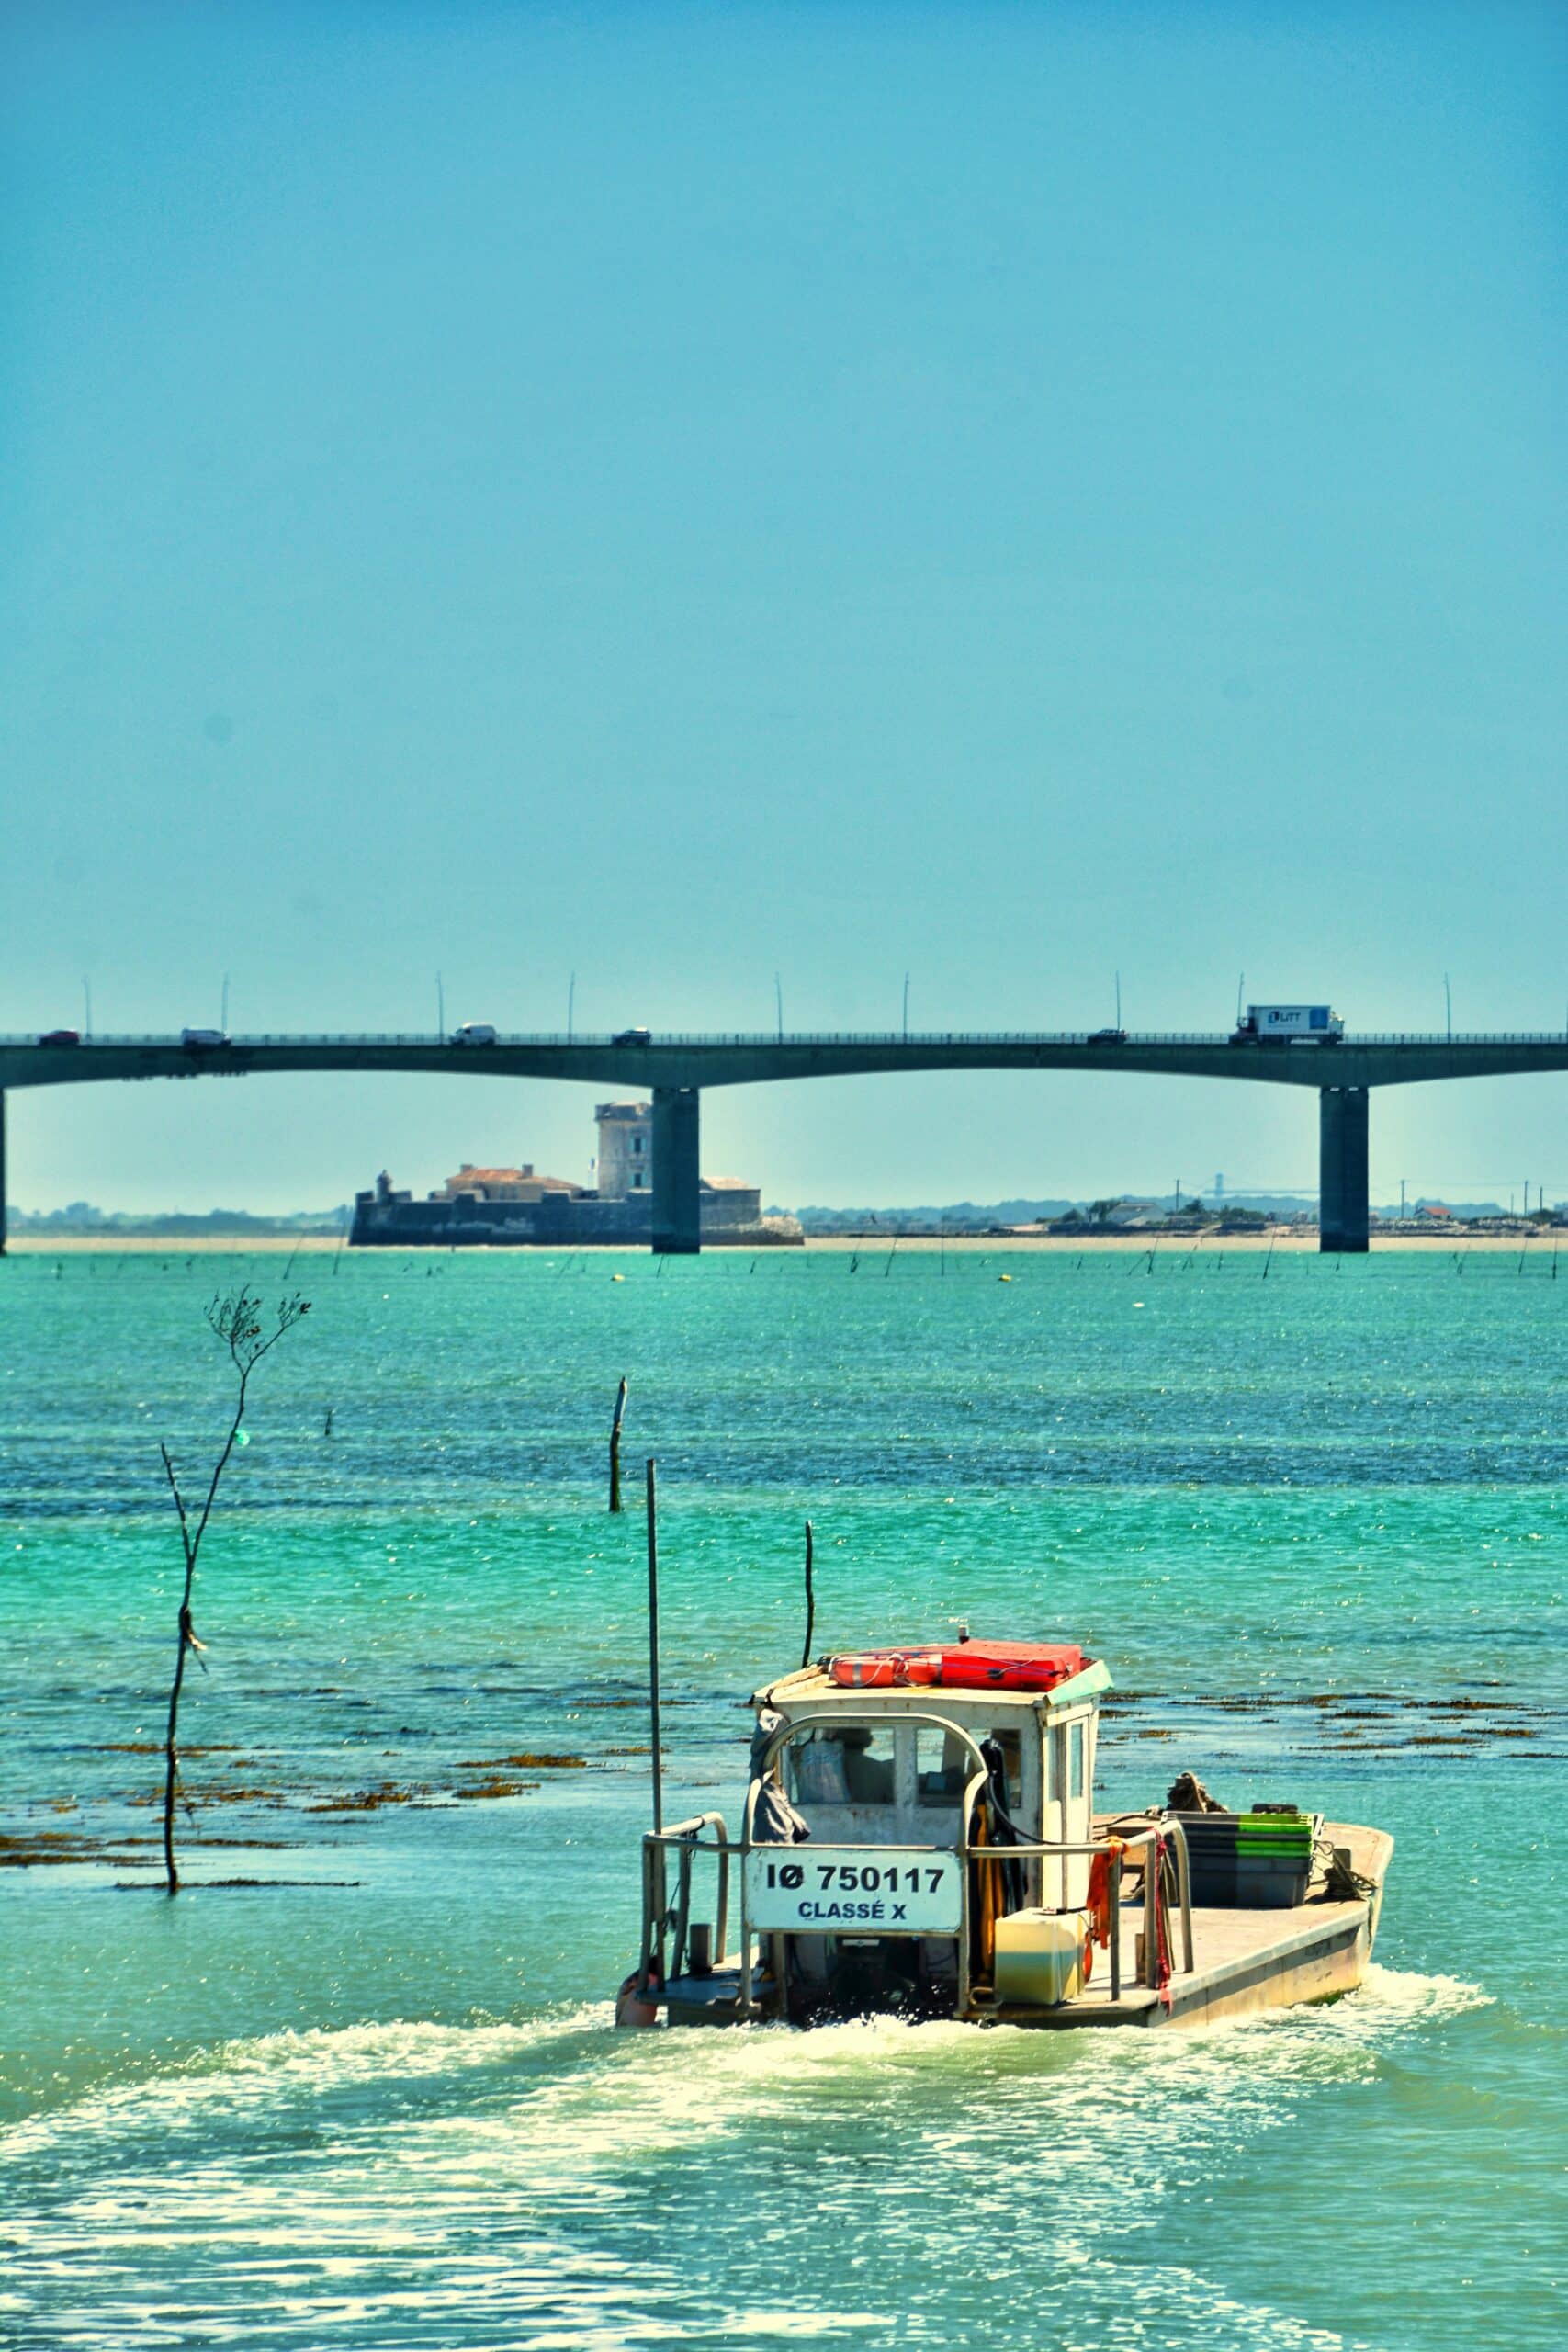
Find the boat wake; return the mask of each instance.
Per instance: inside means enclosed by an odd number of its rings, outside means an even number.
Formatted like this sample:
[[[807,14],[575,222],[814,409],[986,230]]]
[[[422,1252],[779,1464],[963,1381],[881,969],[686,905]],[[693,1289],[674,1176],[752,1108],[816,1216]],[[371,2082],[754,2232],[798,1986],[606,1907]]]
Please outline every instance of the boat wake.
[[[10,2255],[9,2316],[28,2342],[96,2351],[132,2338],[152,2315],[181,2340],[292,2346],[535,2346],[595,2352],[678,2341],[708,2346],[842,2340],[994,2345],[1010,2296],[1071,2295],[1077,2345],[1338,2350],[1342,2338],[1267,2301],[1236,2299],[1168,2255],[1173,2218],[1251,2168],[1263,2138],[1298,2124],[1314,2096],[1374,2074],[1385,2048],[1486,2002],[1473,1984],[1378,1967],[1359,1992],[1327,2008],[1276,2013],[1198,2033],[1053,2035],[873,2019],[810,2032],[615,2034],[607,2004],[470,2027],[400,2022],[288,2033],[227,2045],[151,2080],[111,2087],[12,2129],[0,2142],[0,2196]],[[986,2214],[986,2272],[962,2283]]]

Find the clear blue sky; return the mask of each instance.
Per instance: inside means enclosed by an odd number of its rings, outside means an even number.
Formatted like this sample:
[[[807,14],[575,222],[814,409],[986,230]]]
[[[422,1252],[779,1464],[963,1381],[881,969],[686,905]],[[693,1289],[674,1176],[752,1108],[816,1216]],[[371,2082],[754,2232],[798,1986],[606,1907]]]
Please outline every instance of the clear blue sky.
[[[1332,997],[1353,1023],[1440,1027],[1447,969],[1459,1028],[1565,1023],[1562,185],[1568,18],[1531,5],[813,6],[144,5],[17,0],[0,24],[5,121],[1,704],[5,770],[3,1028],[78,1020],[85,973],[101,1030],[216,1021],[226,970],[234,1029],[433,1026],[439,967],[449,1017],[558,1027],[574,969],[579,1025],[769,1026],[779,970],[789,1026],[894,1025],[908,969],[913,1026],[1068,1025],[1109,1020],[1117,967],[1131,1026],[1218,1027],[1235,997]],[[1314,1102],[1215,1083],[983,1078],[863,1081],[709,1097],[705,1162],[787,1201],[924,1200],[1315,1179]],[[14,1200],[283,1206],[341,1199],[384,1163],[423,1189],[465,1157],[585,1172],[592,1089],[327,1080],[17,1095],[10,1116]],[[1374,1190],[1568,1180],[1568,1079],[1381,1095],[1373,1111]]]

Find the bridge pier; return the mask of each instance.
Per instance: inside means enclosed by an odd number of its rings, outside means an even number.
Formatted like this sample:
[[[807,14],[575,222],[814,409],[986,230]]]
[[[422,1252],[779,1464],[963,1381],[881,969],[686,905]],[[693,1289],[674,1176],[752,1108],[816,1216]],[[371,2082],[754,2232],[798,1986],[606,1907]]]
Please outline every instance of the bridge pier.
[[[1364,1087],[1324,1087],[1320,1091],[1320,1251],[1326,1253],[1365,1253],[1369,1247],[1369,1091]]]
[[[652,1091],[652,1248],[654,1254],[696,1254],[701,1247],[699,1170],[700,1091],[696,1087],[655,1086]]]

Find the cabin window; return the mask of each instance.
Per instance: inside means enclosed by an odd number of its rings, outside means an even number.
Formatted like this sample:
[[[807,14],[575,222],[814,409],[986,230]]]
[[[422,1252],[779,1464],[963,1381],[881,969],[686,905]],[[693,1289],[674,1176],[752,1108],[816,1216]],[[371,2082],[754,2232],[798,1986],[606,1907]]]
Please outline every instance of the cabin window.
[[[918,1805],[928,1808],[954,1808],[961,1803],[965,1782],[976,1768],[965,1746],[935,1725],[916,1726],[916,1779]]]
[[[1070,1798],[1082,1798],[1086,1790],[1086,1745],[1084,1722],[1080,1719],[1072,1723],[1068,1729],[1068,1793]]]
[[[917,1803],[923,1807],[953,1807],[960,1804],[967,1781],[977,1768],[968,1747],[935,1726],[917,1727]],[[991,1737],[999,1745],[1003,1752],[1005,1800],[1009,1811],[1016,1814],[1022,1798],[1022,1743],[1021,1731],[1010,1727],[975,1734],[977,1745]]]
[[[895,1800],[896,1785],[893,1728],[848,1725],[841,1728],[820,1728],[785,1748],[787,1792],[797,1804],[807,1808],[814,1804],[889,1804]]]

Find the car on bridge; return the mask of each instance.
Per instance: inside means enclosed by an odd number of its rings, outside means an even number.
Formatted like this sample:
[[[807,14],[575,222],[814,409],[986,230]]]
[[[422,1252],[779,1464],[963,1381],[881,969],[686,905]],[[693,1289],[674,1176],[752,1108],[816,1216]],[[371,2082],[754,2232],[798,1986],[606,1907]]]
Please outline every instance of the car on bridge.
[[[613,1035],[610,1041],[613,1046],[649,1046],[651,1042],[651,1032],[644,1027],[633,1027]]]
[[[82,1042],[81,1033],[73,1029],[62,1028],[50,1031],[39,1035],[38,1042],[40,1046],[78,1046]]]
[[[1107,1027],[1089,1034],[1085,1042],[1089,1046],[1125,1045],[1128,1041],[1128,1032],[1119,1027]]]
[[[462,1023],[453,1034],[451,1043],[460,1046],[494,1046],[498,1043],[497,1031],[492,1024],[482,1023]]]
[[[210,1050],[227,1047],[231,1043],[227,1034],[220,1029],[205,1027],[186,1027],[182,1029],[179,1041],[182,1047],[193,1051]]]

